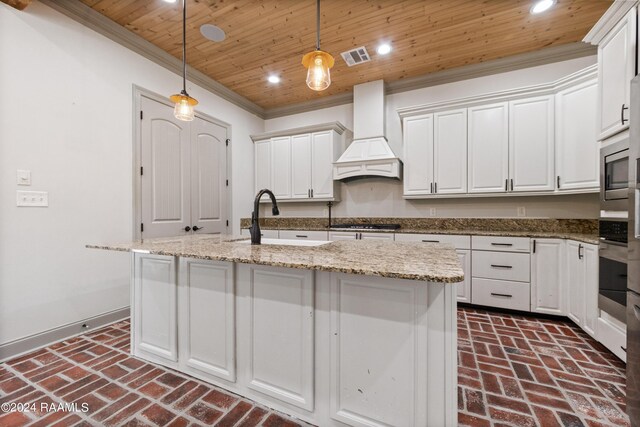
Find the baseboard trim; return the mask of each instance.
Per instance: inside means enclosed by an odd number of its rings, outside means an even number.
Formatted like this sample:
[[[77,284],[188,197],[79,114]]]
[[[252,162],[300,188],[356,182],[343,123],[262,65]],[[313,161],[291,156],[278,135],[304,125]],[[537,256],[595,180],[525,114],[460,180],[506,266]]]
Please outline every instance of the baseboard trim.
[[[64,340],[69,338],[123,319],[129,318],[130,314],[130,306],[122,308],[71,323],[9,342],[0,345],[0,363],[41,348],[58,341]]]

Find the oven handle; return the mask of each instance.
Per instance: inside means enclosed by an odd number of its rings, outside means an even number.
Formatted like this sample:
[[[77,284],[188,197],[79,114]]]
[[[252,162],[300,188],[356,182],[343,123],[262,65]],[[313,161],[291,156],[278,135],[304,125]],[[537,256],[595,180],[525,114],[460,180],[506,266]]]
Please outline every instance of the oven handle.
[[[640,306],[636,305],[634,305],[633,309],[635,317],[639,320],[640,320]]]

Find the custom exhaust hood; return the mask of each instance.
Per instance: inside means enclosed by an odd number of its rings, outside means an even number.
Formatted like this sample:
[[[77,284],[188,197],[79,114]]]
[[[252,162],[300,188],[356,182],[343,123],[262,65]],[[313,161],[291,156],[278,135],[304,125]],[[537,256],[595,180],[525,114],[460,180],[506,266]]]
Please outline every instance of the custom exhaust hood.
[[[368,177],[384,177],[396,179],[401,179],[402,164],[389,145],[385,135],[385,108],[384,85],[383,79],[354,86],[353,96],[354,100],[354,139],[345,151],[333,165],[333,180],[347,180]]]

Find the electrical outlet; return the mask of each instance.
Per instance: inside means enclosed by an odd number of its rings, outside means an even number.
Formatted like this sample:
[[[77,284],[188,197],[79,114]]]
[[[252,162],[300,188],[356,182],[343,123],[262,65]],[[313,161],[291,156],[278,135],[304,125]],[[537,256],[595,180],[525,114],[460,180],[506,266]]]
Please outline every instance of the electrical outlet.
[[[430,216],[435,217],[437,214],[437,209],[432,207],[431,209],[430,207],[429,213],[430,211]]]
[[[526,215],[526,211],[525,207],[517,207],[517,216],[520,217],[525,217]]]

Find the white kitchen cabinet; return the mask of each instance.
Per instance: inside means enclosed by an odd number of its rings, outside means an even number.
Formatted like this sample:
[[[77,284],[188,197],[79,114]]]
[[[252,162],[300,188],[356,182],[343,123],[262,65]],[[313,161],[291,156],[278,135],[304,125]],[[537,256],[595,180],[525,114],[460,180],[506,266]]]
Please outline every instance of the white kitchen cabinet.
[[[279,239],[304,240],[321,240],[325,241],[328,240],[328,231],[320,231],[298,230],[279,230]]]
[[[360,240],[369,240],[390,241],[394,241],[394,234],[392,233],[370,232],[360,232]]]
[[[468,110],[468,193],[503,193],[507,191],[509,172],[509,119],[509,107],[507,102],[471,107]]]
[[[569,299],[567,315],[572,320],[591,336],[596,338],[599,313],[598,304],[598,246],[569,240],[566,244],[567,279],[566,283],[569,289]]]
[[[293,199],[306,199],[310,197],[310,190],[312,186],[311,182],[311,167],[310,163],[311,155],[311,134],[304,134],[302,135],[296,135],[292,137],[291,152],[291,173],[292,193],[291,195]]]
[[[636,9],[634,6],[598,44],[598,65],[599,69],[598,90],[598,111],[599,139],[603,140],[629,127],[630,81],[635,76],[636,58]]]
[[[233,263],[198,259],[180,258],[178,289],[178,324],[180,328],[179,339],[179,365],[185,371],[233,382],[236,380],[235,339],[235,313],[234,270]]]
[[[604,311],[601,311],[601,315],[598,319],[597,328],[597,335],[600,342],[624,362],[626,362],[627,334],[627,329],[625,324],[614,318]]]
[[[597,112],[597,80],[595,79],[564,89],[556,94],[555,108],[556,150],[556,185],[558,191],[563,192],[584,189],[590,189],[599,190],[599,145],[595,119]]]
[[[464,281],[457,283],[456,298],[458,302],[472,303],[471,278],[471,251],[467,249],[456,249],[456,251],[464,273]]]
[[[272,185],[271,189],[277,199],[286,199],[291,198],[291,169],[292,165],[291,158],[291,137],[281,137],[271,139],[271,163]]]
[[[428,195],[433,194],[433,114],[429,114],[413,117],[403,119],[404,168],[404,196]]]
[[[279,238],[279,234],[278,230],[268,229],[262,229],[261,227],[261,237],[266,238],[276,239]],[[250,238],[250,230],[246,228],[241,230],[241,235],[244,236],[249,236]]]
[[[463,194],[467,192],[467,108],[434,113],[433,163],[433,171],[434,193],[439,194]]]
[[[343,148],[346,129],[338,122],[328,124],[251,136],[255,145],[255,168],[256,192],[263,188],[271,189],[279,202],[300,201],[339,201],[339,182],[333,180],[333,164],[341,153]],[[267,203],[266,197],[260,202]]]
[[[134,266],[133,289],[133,314],[134,319],[133,346],[133,355],[140,356],[166,362],[177,362],[178,358],[177,331],[177,315],[176,258],[172,256],[165,256],[134,253],[133,258]],[[144,306],[144,310],[140,309]]]
[[[360,234],[356,232],[344,231],[330,231],[328,234],[328,238],[330,241],[351,240],[357,240],[358,238],[358,234]]]
[[[566,267],[565,258],[566,254],[565,241],[561,239],[544,239],[536,238],[531,240],[532,247],[531,262],[531,311],[541,313],[557,315],[564,315],[566,311],[567,293],[566,279],[564,274]]]
[[[553,95],[535,97],[516,100],[509,103],[509,191],[553,191],[555,187],[554,160],[555,156],[554,131],[554,114]]]
[[[272,169],[271,146],[271,140],[262,140],[254,143],[255,180],[255,187],[256,193],[262,189],[272,189],[271,171]]]
[[[371,240],[390,241],[394,241],[394,233],[367,232],[353,231],[330,231],[329,234],[329,240],[333,241],[344,240]]]

